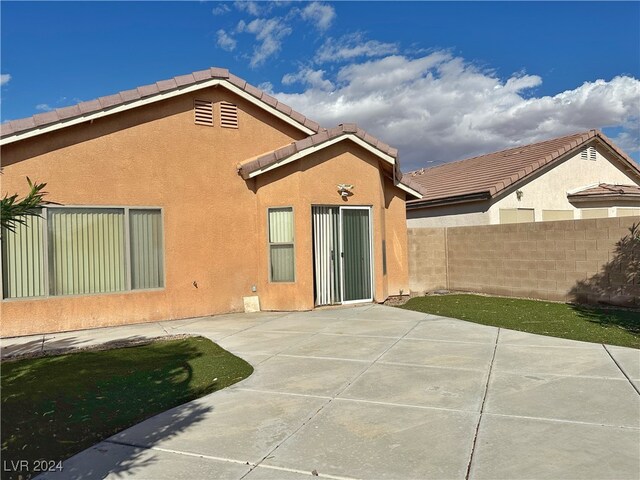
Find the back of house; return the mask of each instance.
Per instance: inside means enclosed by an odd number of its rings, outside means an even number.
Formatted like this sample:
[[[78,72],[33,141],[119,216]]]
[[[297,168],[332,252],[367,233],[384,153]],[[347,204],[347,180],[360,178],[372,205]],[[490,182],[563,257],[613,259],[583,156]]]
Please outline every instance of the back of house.
[[[259,308],[266,310],[305,310],[324,305],[383,300],[408,288],[405,199],[421,197],[414,183],[401,175],[396,150],[350,123],[328,130],[223,69],[212,68],[2,125],[2,194],[26,193],[26,177],[47,183],[49,205],[15,232],[2,232],[2,336],[59,331],[199,316]]]

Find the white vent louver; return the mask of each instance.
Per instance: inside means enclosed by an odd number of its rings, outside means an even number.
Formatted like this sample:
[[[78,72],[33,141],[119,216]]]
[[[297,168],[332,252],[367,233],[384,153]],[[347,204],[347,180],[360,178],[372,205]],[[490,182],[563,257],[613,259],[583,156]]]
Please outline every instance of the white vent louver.
[[[194,99],[194,118],[195,124],[209,126],[213,126],[213,102],[205,100]]]
[[[590,146],[581,151],[581,159],[595,161],[596,159],[596,151],[595,147],[591,146]]]
[[[220,102],[220,123],[221,127],[228,128],[238,128],[238,117],[237,106],[228,102]]]

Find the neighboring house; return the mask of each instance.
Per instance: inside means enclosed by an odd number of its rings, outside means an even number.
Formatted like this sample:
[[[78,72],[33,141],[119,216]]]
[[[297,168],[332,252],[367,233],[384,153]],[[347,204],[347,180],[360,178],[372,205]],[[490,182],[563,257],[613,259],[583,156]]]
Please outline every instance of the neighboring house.
[[[640,215],[640,172],[638,165],[601,132],[592,130],[580,133],[415,171],[408,174],[420,187],[424,198],[407,201],[408,227],[430,227],[492,224],[594,218],[629,215]]]
[[[240,311],[260,305],[264,310],[304,310],[323,305],[383,300],[408,289],[406,218],[405,199],[421,197],[411,181],[401,177],[396,150],[349,123],[327,130],[224,69],[212,68],[2,125],[2,193],[25,193],[26,177],[47,183],[48,199],[57,202],[15,234],[2,232],[2,336],[57,331]]]

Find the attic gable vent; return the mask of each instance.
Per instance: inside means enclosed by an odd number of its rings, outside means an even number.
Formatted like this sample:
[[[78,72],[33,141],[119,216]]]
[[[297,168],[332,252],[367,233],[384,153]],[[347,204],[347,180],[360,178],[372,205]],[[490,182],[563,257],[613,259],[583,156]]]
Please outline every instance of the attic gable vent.
[[[595,147],[591,146],[590,146],[581,151],[581,159],[586,160],[595,161],[596,159],[596,151]]]
[[[220,102],[220,123],[221,127],[228,128],[238,128],[238,117],[237,106],[228,102]]]
[[[195,124],[209,126],[213,126],[213,102],[205,100],[194,99],[194,118]]]

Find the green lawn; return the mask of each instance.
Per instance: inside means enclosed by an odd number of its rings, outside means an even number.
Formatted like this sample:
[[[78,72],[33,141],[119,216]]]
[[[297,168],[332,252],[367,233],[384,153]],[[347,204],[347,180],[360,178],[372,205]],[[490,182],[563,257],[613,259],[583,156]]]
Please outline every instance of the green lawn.
[[[17,474],[4,471],[10,461],[28,460],[30,465],[37,459],[63,460],[103,439],[158,413],[233,384],[249,376],[253,371],[251,365],[201,336],[176,340],[157,341],[148,345],[100,351],[88,351],[57,356],[3,362],[1,373],[2,405],[1,415],[3,479],[18,478]],[[187,406],[176,413],[172,427],[176,430],[198,421],[207,409],[203,407]]]
[[[461,319],[476,323],[532,333],[583,341],[640,348],[640,311],[598,308],[540,301],[465,294],[449,294],[451,295],[414,297],[400,308]]]

